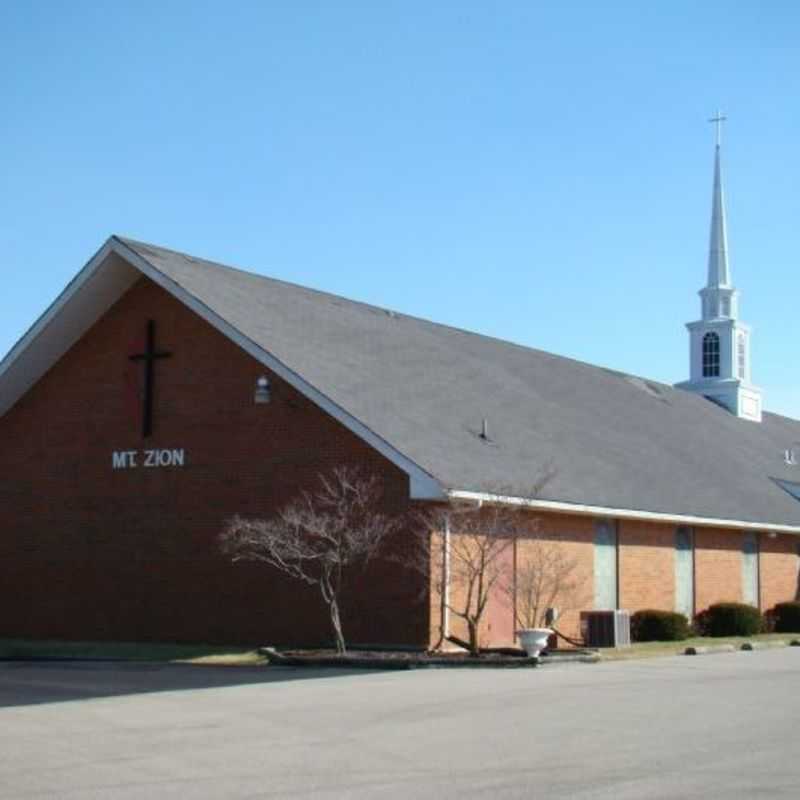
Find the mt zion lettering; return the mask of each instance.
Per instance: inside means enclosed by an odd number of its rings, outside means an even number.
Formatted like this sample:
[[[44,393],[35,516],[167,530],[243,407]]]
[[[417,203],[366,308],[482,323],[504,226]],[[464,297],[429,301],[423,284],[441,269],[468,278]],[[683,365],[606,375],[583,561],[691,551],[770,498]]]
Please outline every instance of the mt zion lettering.
[[[184,448],[172,449],[152,449],[117,451],[112,452],[112,469],[117,470],[121,469],[169,467],[185,467],[185,452]]]

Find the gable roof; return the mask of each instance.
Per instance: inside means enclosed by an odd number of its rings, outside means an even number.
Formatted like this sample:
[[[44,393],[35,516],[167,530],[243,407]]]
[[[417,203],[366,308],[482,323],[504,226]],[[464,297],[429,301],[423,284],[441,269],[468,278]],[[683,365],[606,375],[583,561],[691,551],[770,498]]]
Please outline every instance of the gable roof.
[[[412,497],[438,497],[444,492],[476,497],[492,486],[504,486],[504,494],[525,498],[544,469],[551,465],[556,473],[543,489],[536,505],[570,510],[800,531],[800,502],[775,481],[800,482],[800,468],[785,464],[784,451],[800,440],[800,422],[766,412],[762,424],[740,419],[701,397],[670,386],[271,279],[140,242],[113,236],[0,365],[0,415],[24,392],[143,272],[339,419],[411,476]],[[488,419],[489,441],[480,436],[483,418]]]

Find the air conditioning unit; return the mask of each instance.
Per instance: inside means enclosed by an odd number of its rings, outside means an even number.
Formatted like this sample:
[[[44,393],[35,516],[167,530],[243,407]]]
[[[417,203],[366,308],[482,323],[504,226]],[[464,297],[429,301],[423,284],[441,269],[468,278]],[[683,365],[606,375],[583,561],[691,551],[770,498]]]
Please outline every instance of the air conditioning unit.
[[[630,612],[625,610],[610,610],[606,611],[583,611],[580,615],[581,634],[586,646],[591,647],[621,647],[630,646],[631,642],[630,633]]]

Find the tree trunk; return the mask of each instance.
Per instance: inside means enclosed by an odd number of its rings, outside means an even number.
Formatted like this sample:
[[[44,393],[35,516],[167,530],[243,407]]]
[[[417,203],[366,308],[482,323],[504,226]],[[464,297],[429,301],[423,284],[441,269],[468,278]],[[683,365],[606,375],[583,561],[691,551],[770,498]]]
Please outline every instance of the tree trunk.
[[[472,619],[467,619],[469,639],[469,647],[471,655],[476,656],[480,656],[480,647],[479,640],[478,623]]]
[[[346,646],[344,637],[342,631],[341,619],[337,600],[334,595],[329,603],[330,616],[335,638],[337,654],[346,654]]]

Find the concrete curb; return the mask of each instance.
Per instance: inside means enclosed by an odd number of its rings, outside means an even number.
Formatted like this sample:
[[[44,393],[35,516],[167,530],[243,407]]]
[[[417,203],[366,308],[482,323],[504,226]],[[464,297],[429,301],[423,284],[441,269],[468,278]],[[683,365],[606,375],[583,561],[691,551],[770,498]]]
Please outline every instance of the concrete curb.
[[[540,656],[540,665],[552,665],[566,663],[599,663],[602,659],[600,652],[582,652],[573,654],[567,652],[557,655],[551,652],[550,654]]]
[[[743,651],[749,651],[762,650],[776,648],[788,647],[788,642],[784,640],[775,640],[773,641],[766,641],[746,642],[741,645],[740,649]]]
[[[512,660],[494,661],[483,659],[466,658],[457,660],[451,659],[432,659],[413,661],[409,664],[408,669],[466,668],[491,669],[503,669],[536,668],[543,663],[539,658],[525,657],[526,658],[516,657]]]
[[[800,639],[794,639],[790,641],[784,640],[758,641],[745,642],[740,645],[729,644],[725,644],[701,646],[690,646],[685,649],[684,655],[702,655],[725,652],[756,651],[772,649],[784,648],[788,646],[796,647],[800,647]]]
[[[736,646],[732,644],[722,644],[718,645],[696,646],[687,647],[684,652],[684,655],[690,655],[690,656],[729,652],[736,652],[737,650]]]

